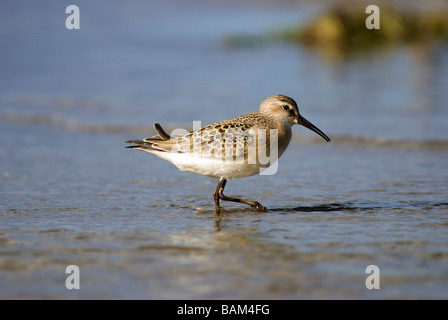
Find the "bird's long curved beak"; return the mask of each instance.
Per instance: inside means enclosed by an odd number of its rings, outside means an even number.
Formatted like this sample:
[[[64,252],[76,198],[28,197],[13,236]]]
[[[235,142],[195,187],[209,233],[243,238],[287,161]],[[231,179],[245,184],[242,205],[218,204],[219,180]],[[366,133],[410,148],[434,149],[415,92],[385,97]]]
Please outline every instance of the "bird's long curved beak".
[[[318,128],[302,116],[300,115],[299,114],[297,121],[298,119],[298,124],[303,126],[313,131],[318,134],[324,139],[328,142],[330,141],[330,138],[326,135]]]

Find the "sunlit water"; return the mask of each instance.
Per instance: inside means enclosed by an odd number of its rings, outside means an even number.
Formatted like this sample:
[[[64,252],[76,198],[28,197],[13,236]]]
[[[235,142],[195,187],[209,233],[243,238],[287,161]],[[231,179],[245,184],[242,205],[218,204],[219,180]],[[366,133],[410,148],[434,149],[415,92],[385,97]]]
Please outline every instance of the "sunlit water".
[[[217,3],[174,1],[101,2],[77,1],[81,14],[81,29],[69,31],[65,28],[65,4],[39,2],[22,5],[9,0],[0,4],[0,140],[0,298],[116,298],[181,299],[269,298],[276,299],[316,298],[448,298],[448,142],[447,135],[448,103],[448,47],[406,47],[347,57],[330,57],[291,44],[271,43],[238,48],[226,46],[227,37],[236,34],[258,34],[305,21],[319,8],[289,4]],[[161,122],[170,130],[180,127],[191,130],[193,119],[206,124],[256,110],[260,101],[273,94],[285,94],[297,99],[302,114],[332,138],[331,144],[302,127],[294,127],[294,139],[280,160],[277,174],[229,181],[226,194],[257,200],[270,209],[268,213],[255,213],[243,205],[223,202],[223,217],[215,219],[212,195],[217,180],[179,171],[172,165],[145,153],[124,148],[123,140],[153,135],[152,122]],[[78,265],[81,273],[81,290],[66,290],[67,265]],[[380,290],[368,290],[365,284],[369,264],[380,268]]]

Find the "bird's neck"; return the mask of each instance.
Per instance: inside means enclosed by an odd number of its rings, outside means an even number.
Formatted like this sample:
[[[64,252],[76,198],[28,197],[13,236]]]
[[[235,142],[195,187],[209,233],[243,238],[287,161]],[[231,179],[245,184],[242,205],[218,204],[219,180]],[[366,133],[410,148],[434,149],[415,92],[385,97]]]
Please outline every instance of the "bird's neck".
[[[278,127],[278,156],[280,157],[289,145],[292,135],[291,127],[287,125],[283,125]]]

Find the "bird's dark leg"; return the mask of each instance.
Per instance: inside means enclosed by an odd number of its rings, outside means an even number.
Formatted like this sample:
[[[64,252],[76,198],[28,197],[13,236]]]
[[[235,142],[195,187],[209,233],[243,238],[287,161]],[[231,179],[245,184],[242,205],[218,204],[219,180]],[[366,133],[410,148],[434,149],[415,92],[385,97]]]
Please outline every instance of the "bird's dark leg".
[[[221,178],[219,181],[218,185],[214,193],[215,206],[216,214],[219,214],[220,209],[219,204],[219,200],[231,201],[234,202],[243,203],[251,206],[251,207],[259,212],[266,212],[268,208],[266,208],[258,202],[249,200],[236,198],[232,197],[229,197],[223,194],[223,191],[227,182],[226,178]]]
[[[226,180],[227,179],[221,178],[220,179],[217,186],[213,194],[213,196],[215,204],[215,211],[216,215],[219,215],[220,211],[220,207],[219,204],[221,189],[223,189],[223,183],[225,186]]]

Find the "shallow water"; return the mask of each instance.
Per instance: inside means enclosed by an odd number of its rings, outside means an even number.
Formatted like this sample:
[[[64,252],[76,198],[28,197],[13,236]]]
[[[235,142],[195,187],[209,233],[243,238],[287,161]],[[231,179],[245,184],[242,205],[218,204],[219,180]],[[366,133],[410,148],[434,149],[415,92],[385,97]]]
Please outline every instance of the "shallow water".
[[[294,45],[271,43],[253,47],[231,48],[225,45],[228,34],[256,34],[309,18],[317,7],[288,4],[218,3],[167,1],[135,2],[129,7],[117,1],[103,7],[100,2],[78,1],[81,13],[81,30],[65,30],[65,7],[43,2],[21,6],[8,0],[2,3],[0,40],[8,50],[0,50],[0,169],[0,298],[44,298],[67,299],[89,298],[203,299],[390,298],[448,298],[448,175],[447,170],[448,62],[447,47],[419,48],[409,47],[332,60]],[[330,144],[303,128],[294,127],[294,139],[280,160],[277,174],[270,176],[256,176],[228,182],[226,194],[258,200],[271,211],[258,214],[239,204],[223,202],[223,217],[215,219],[211,195],[218,181],[177,170],[174,166],[150,155],[124,148],[123,140],[153,135],[152,122],[161,122],[171,130],[178,127],[190,129],[194,119],[206,124],[255,110],[260,101],[277,92],[297,98],[301,113],[333,139]],[[66,266],[77,265],[81,272],[80,290],[66,290]],[[380,290],[366,290],[367,265],[380,267]]]

